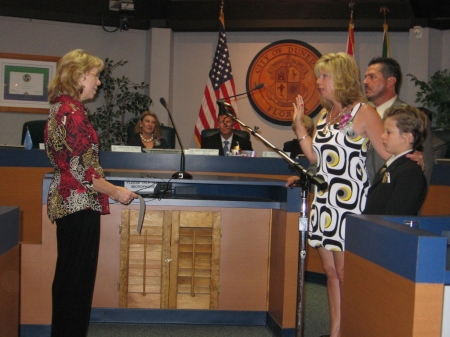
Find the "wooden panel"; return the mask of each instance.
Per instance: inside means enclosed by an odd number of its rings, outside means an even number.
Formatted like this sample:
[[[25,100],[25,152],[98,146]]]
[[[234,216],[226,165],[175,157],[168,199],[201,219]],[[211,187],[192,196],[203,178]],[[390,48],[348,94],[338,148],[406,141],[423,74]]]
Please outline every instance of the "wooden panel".
[[[129,235],[130,215],[130,211],[122,211],[121,216],[121,228],[120,232],[121,238],[120,263],[119,286],[119,306],[126,308],[128,305],[128,272],[129,250]]]
[[[161,270],[161,295],[160,308],[169,308],[170,271],[171,259],[171,242],[172,220],[172,212],[167,211],[164,217],[164,221],[163,225],[164,229],[162,236],[162,240],[161,263],[162,263]]]
[[[165,302],[161,296],[162,257],[164,237],[164,217],[170,215],[168,212],[160,211],[150,211],[145,214],[144,221],[140,235],[136,232],[137,226],[137,221],[139,214],[139,210],[122,210],[121,255],[120,294],[120,306],[131,308],[161,308],[161,301]]]
[[[185,207],[184,209],[192,211],[212,211],[221,213],[222,231],[219,227],[212,230],[222,234],[220,252],[220,272],[211,270],[217,274],[220,281],[220,290],[217,310],[240,310],[267,311],[268,291],[269,230],[271,210],[267,209],[242,209],[211,207]],[[21,268],[21,315],[20,320],[21,324],[51,324],[51,289],[56,259],[56,226],[49,221],[46,215],[46,205],[42,209],[42,244],[30,244],[22,245]],[[120,280],[120,231],[122,210],[139,210],[139,205],[124,206],[117,204],[111,204],[111,214],[102,216],[99,263],[92,307],[105,308],[119,308],[120,294],[118,287]],[[180,206],[162,206],[152,205],[151,210],[179,210]],[[168,274],[169,262],[163,262],[161,274]],[[165,256],[170,260],[170,245],[165,245]],[[163,233],[164,240],[170,239],[170,233]],[[161,285],[161,292],[164,292],[164,276]],[[166,216],[164,221],[171,222]]]
[[[219,305],[218,310],[245,310],[266,311],[268,298],[269,260],[270,222],[271,210],[267,209],[222,209],[222,235],[220,253],[220,284]]]
[[[42,225],[41,221],[42,209],[42,182],[45,174],[52,171],[52,168],[30,167],[0,167],[0,186],[2,186],[0,193],[0,204],[6,206],[19,206],[21,217],[20,239],[21,243],[41,243]]]
[[[172,258],[170,275],[169,304],[169,308],[217,309],[218,303],[219,257],[221,216],[220,212],[210,212],[174,211],[172,214],[172,240],[171,244],[172,252]]]
[[[0,319],[1,335],[5,337],[17,337],[19,330],[19,286],[20,282],[19,277],[19,264],[20,248],[18,244],[0,256]]]
[[[415,295],[414,322],[413,333],[413,337],[435,336],[440,337],[442,324],[443,312],[442,308],[444,295],[444,286],[441,284],[416,284]]]
[[[429,188],[426,199],[422,208],[421,213],[422,216],[431,215],[450,215],[450,186],[440,186],[430,185]]]
[[[443,284],[417,284],[361,258],[347,251],[345,255],[345,276],[342,309],[342,335],[346,337],[377,337],[381,336],[416,337],[440,337],[440,323],[442,312]]]

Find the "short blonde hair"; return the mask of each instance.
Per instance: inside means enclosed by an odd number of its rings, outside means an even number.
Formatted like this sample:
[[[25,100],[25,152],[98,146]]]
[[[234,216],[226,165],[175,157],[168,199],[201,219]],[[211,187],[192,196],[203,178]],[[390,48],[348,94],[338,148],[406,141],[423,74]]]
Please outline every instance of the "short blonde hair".
[[[330,53],[323,56],[315,63],[314,71],[317,78],[321,72],[329,73],[334,83],[334,98],[344,107],[350,105],[356,101],[365,102],[367,101],[363,93],[360,78],[360,71],[353,57],[346,53],[341,52],[339,53]],[[328,110],[333,106],[331,102],[321,97],[321,105]]]
[[[424,112],[414,107],[407,105],[401,105],[397,106],[392,106],[384,112],[383,120],[390,118],[394,119],[397,127],[401,133],[411,133],[413,137],[412,149],[414,150],[423,151],[423,144],[427,136],[427,124],[428,118]]]
[[[81,49],[76,49],[63,56],[57,63],[56,74],[48,86],[48,101],[52,104],[56,97],[62,94],[67,95],[78,100],[83,90],[82,86],[79,82],[80,77],[87,74],[92,68],[97,68],[100,73],[103,69],[105,63],[99,58],[86,52]]]
[[[309,116],[305,115],[303,115],[302,120],[308,135],[312,138],[315,130],[315,126],[314,122]],[[292,130],[295,132],[296,127],[294,122],[293,124],[292,122]]]
[[[154,131],[153,137],[157,138],[161,137],[161,128],[159,120],[157,116],[154,112],[150,111],[146,111],[142,113],[134,129],[135,133],[139,134],[141,131],[141,124],[143,120],[146,116],[150,116],[154,118],[156,122],[156,125]]]

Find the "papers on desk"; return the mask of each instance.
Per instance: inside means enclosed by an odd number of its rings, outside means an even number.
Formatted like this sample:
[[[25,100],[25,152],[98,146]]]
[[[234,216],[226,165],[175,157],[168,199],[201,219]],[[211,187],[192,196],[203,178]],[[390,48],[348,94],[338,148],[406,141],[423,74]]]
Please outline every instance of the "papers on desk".
[[[0,144],[0,147],[11,148],[24,148],[24,145],[7,144]]]
[[[114,152],[142,152],[141,147],[139,146],[134,146],[116,145],[111,145],[111,151]]]
[[[256,151],[244,150],[231,150],[231,152],[227,155],[229,156],[233,156],[250,157],[256,157]]]
[[[179,149],[167,149],[149,148],[145,148],[144,147],[143,152],[147,153],[151,153],[168,154],[181,154],[181,150]]]
[[[184,151],[185,155],[207,155],[218,156],[219,154],[219,150],[217,149],[207,149],[189,148],[191,149],[187,149]]]
[[[278,152],[272,151],[264,151],[262,155],[262,157],[277,158],[281,158],[281,156]],[[285,152],[287,156],[290,156],[290,152]]]

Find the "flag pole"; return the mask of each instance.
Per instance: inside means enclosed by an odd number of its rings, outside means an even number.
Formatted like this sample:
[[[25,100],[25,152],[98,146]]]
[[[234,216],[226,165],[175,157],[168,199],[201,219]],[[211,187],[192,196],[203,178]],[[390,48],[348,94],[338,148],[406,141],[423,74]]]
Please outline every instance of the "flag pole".
[[[349,2],[350,14],[350,20],[348,30],[348,36],[346,52],[350,55],[354,56],[354,10],[355,2],[356,1],[352,0]]]
[[[384,17],[383,30],[383,40],[382,53],[382,57],[390,57],[390,43],[388,31],[387,14],[389,10],[387,6],[382,6],[380,9],[380,13],[383,13]]]
[[[235,97],[235,87],[229,55],[225,30],[224,13],[224,0],[220,0],[219,29],[219,36],[211,67],[208,75],[203,97],[194,131],[194,139],[199,147],[201,144],[201,134],[203,130],[218,127],[218,116],[219,108],[216,102],[219,99],[224,98]],[[227,99],[232,106],[237,114],[237,105],[235,99]],[[240,129],[239,123],[234,128]]]
[[[221,0],[220,10],[219,19],[221,22],[224,28],[225,28],[224,15],[224,10],[223,12],[224,6],[224,1],[226,0]]]

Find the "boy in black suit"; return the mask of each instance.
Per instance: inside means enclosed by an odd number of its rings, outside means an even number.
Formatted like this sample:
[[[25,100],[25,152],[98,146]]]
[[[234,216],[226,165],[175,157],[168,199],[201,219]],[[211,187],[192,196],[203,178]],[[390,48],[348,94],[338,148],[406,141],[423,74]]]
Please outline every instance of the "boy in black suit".
[[[218,119],[219,127],[219,133],[213,135],[205,138],[202,140],[201,147],[203,149],[219,149],[219,155],[222,156],[227,155],[224,150],[225,144],[227,152],[230,152],[235,146],[239,146],[239,150],[246,150],[253,151],[251,141],[243,138],[233,132],[233,127],[235,122],[232,118],[225,115],[219,115]]]
[[[381,136],[386,151],[393,154],[376,174],[372,185],[369,190],[364,214],[403,215],[417,215],[424,201],[427,190],[427,181],[421,168],[414,162],[408,159],[405,155],[416,150],[422,151],[422,145],[426,137],[426,130],[427,116],[421,111],[408,105],[391,107],[384,113],[384,132]]]

